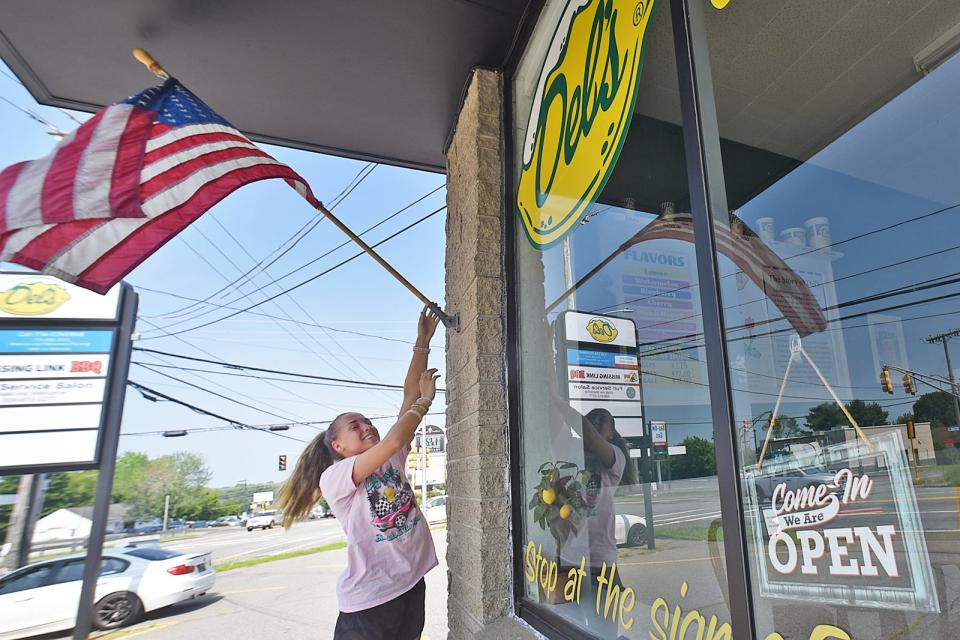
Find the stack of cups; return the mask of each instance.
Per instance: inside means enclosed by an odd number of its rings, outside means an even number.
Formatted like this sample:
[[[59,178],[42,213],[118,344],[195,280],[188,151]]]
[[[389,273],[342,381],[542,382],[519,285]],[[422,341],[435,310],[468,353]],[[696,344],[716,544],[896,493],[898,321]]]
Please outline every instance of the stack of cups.
[[[773,218],[769,217],[762,217],[757,219],[756,223],[757,227],[757,234],[761,240],[766,243],[772,243],[775,239],[775,222]]]
[[[828,218],[824,217],[815,217],[807,220],[804,224],[806,229],[809,246],[816,248],[822,248],[827,247],[831,244],[830,227]]]
[[[792,244],[798,246],[806,246],[806,236],[807,234],[805,229],[801,227],[792,227],[783,230],[780,234],[781,240],[785,243]]]

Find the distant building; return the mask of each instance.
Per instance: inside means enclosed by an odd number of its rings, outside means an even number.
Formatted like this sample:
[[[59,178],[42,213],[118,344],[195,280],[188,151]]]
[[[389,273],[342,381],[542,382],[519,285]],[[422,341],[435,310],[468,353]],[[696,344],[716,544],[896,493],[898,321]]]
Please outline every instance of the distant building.
[[[91,531],[93,507],[89,506],[60,509],[38,520],[33,538],[33,544],[59,540],[67,540],[87,537]],[[126,504],[111,504],[109,510],[106,530],[107,534],[123,532],[124,523],[131,511],[131,506]]]

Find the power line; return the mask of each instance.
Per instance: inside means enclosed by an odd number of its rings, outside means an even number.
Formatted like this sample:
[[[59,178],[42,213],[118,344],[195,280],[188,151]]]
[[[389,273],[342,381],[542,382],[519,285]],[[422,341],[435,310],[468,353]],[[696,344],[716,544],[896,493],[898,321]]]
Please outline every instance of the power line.
[[[913,301],[878,309],[874,309],[828,320],[828,324],[866,316],[875,313],[881,313],[902,308],[922,305],[960,297],[960,292],[917,301]],[[740,336],[725,339],[726,343],[731,343],[754,338],[775,335],[795,331],[792,326],[786,328],[772,330],[761,334]],[[643,357],[658,356],[705,346],[705,343],[700,342],[695,344],[662,351],[649,352],[642,354]],[[693,342],[696,338],[695,335],[685,342]]]
[[[300,330],[318,346],[325,351],[353,375],[357,373],[353,365],[342,360],[302,326],[299,326]],[[361,362],[355,359],[343,345],[323,329],[325,335],[354,363],[377,382],[381,382],[377,375]],[[237,238],[215,218],[213,219],[227,235],[251,260],[256,260]],[[293,303],[313,324],[318,324],[316,320],[312,315],[296,298],[292,298]],[[239,272],[240,269],[226,253],[214,246]],[[293,320],[293,316],[277,303],[273,303],[285,316]],[[279,289],[280,285],[273,279],[271,283]],[[262,274],[269,275],[264,267]],[[198,227],[197,231],[204,235]],[[213,244],[209,239],[203,236],[209,242]]]
[[[815,284],[809,285],[810,289],[821,287],[834,283],[906,264],[960,249],[960,244],[955,246],[896,262],[891,263]],[[767,300],[766,296],[754,300],[746,301],[735,305],[723,307],[723,311],[728,311]],[[647,329],[673,322],[677,322],[698,317],[699,313],[673,319],[669,321],[643,326]],[[594,311],[599,312],[615,307],[620,307],[644,300],[645,298],[626,300],[622,304],[612,305]]]
[[[265,269],[287,254],[291,250],[317,226],[324,220],[323,216],[312,216],[291,236],[237,279],[231,282],[207,297],[205,301],[210,300],[231,288],[239,289],[252,272],[259,268]],[[351,180],[349,184],[333,199],[333,203],[330,208],[332,210],[338,205],[364,181],[376,167],[377,163],[367,163]],[[175,317],[196,305],[188,305],[165,315]],[[282,251],[265,266],[261,265],[278,251]],[[293,242],[284,250],[284,245]]]
[[[231,425],[236,429],[241,430],[253,430],[300,442],[307,442],[304,440],[266,429],[259,428],[225,417],[221,415],[162,393],[132,380],[128,380],[127,384],[137,390],[149,400],[154,401],[158,398],[183,406],[197,413],[219,419]]]
[[[264,300],[219,318],[188,328],[168,333],[167,336],[175,336],[200,329],[225,320],[258,307],[266,303],[289,293],[339,268],[361,256],[365,255],[365,251],[360,251],[339,263],[307,279]],[[371,246],[371,248],[376,248],[394,238],[425,221],[446,208],[444,205]],[[161,336],[140,338],[143,340],[156,339]]]
[[[260,380],[271,380],[283,382],[328,387],[333,387],[351,389],[374,389],[396,391],[401,389],[396,385],[388,385],[384,383],[352,384],[342,384],[309,380],[304,380],[275,377],[259,376],[250,374],[185,367],[169,364],[164,365],[156,364],[152,364],[151,366],[190,372],[198,372],[211,374]],[[132,363],[139,364],[138,362],[132,360]]]
[[[122,432],[121,435],[126,436],[137,436],[160,435],[172,430],[183,431],[190,433],[212,432],[223,431],[236,430],[236,427],[226,426],[220,426],[216,427],[204,427],[170,428],[142,431],[126,432]],[[286,426],[293,426],[286,423],[272,423],[270,424],[246,425],[251,428],[267,430],[271,427]],[[369,420],[392,419],[396,420],[398,416],[392,415],[386,415],[384,416],[366,416]],[[332,420],[324,421],[313,421],[309,424],[331,424]],[[446,415],[442,412],[430,412],[424,415],[434,416],[437,415]]]
[[[396,211],[375,224],[365,229],[358,234],[361,237],[372,231],[423,201],[446,186],[442,184]],[[304,264],[272,280],[271,284],[279,285],[285,279],[332,254],[345,246],[351,244],[352,240],[346,240]],[[192,320],[196,320],[213,312],[215,309],[207,309],[188,318],[169,324],[167,328]],[[226,302],[227,305],[231,305],[257,291],[262,290],[264,286],[245,295]],[[164,318],[169,319],[180,316],[168,314],[161,314]],[[218,306],[209,302],[209,296],[206,301],[199,301],[212,306]],[[265,266],[260,270],[265,271],[273,262]]]
[[[851,242],[907,224],[938,215],[959,207],[960,203],[957,203],[890,225],[869,231],[819,247],[784,258],[785,262],[796,258]],[[633,300],[632,303],[640,302],[688,289],[700,287],[698,283],[691,283],[680,287]],[[739,269],[720,278],[724,279],[735,276],[743,272]],[[612,307],[604,307],[597,310],[597,312],[605,310]]]
[[[320,328],[340,333],[406,344],[413,344],[413,341],[367,333],[337,328],[319,323],[288,319],[260,312],[247,311],[249,314],[301,325]],[[155,289],[139,285],[133,285],[135,289],[189,301],[200,302],[217,308],[231,310],[243,310],[236,307],[212,303],[167,291]],[[142,319],[151,318],[156,318],[160,316],[138,316]]]
[[[304,396],[270,381],[265,381],[266,384],[296,398],[312,402],[317,405],[333,411],[337,411],[334,407]],[[189,347],[207,355],[213,358],[217,358],[216,355],[205,349],[194,344],[181,336],[172,336]],[[221,387],[235,393],[239,393],[219,383],[214,383]],[[139,318],[152,326],[157,327],[156,324],[144,318]],[[159,329],[165,333],[167,333],[163,328]],[[192,374],[202,378],[199,374]]]
[[[297,335],[289,328],[275,319],[274,323],[282,330],[320,360],[329,366],[333,366],[325,356],[318,352]],[[324,351],[352,373],[356,374],[355,370],[333,353],[314,336],[301,327],[299,327],[303,333]],[[218,246],[209,239],[200,228],[196,226],[195,231],[228,261],[238,272],[242,272],[241,268]],[[230,281],[223,273],[208,261],[200,254],[194,250],[224,281]],[[270,303],[290,320],[294,321],[293,316],[275,301]],[[253,261],[253,256],[227,231],[230,236]],[[315,321],[301,305],[295,299],[293,303],[311,319]],[[252,303],[252,299],[248,293],[245,297]],[[266,274],[265,269],[262,273]]]
[[[283,375],[308,379],[368,386],[376,386],[386,389],[404,389],[403,385],[396,385],[384,383],[338,378],[308,374],[292,373],[283,371],[202,358],[167,352],[141,347],[133,347],[134,351],[163,355],[170,357],[191,361],[217,365],[229,368]],[[437,389],[438,393],[445,393],[445,389]]]
[[[229,401],[261,413],[299,424],[299,421],[283,415],[264,410],[252,405],[219,393],[158,370],[142,362],[138,362],[137,365],[154,373],[201,391]]]

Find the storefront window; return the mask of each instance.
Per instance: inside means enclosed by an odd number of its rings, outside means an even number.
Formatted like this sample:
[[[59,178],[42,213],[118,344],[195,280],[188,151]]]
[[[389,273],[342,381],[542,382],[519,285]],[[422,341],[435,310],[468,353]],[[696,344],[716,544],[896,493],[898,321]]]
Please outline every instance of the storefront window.
[[[586,0],[547,2],[512,83],[516,253],[514,257],[519,309],[521,478],[523,555],[515,559],[515,569],[523,578],[525,605],[591,638],[731,638],[716,467],[704,348],[694,338],[702,329],[679,100],[669,6],[665,3]]]
[[[960,411],[951,381],[960,369],[960,143],[960,57],[952,56],[960,39],[960,3],[810,2],[779,0],[738,0],[712,4],[704,2],[730,221],[717,227],[720,284],[742,469],[750,578],[758,638],[876,638],[905,640],[957,638],[960,607]],[[673,353],[697,361],[703,340],[696,329]]]

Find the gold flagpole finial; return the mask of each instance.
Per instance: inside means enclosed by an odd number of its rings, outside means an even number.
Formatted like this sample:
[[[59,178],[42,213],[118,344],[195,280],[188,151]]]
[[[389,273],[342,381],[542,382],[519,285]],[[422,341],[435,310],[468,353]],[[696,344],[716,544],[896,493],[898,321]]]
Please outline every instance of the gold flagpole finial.
[[[166,80],[170,78],[169,73],[145,50],[141,48],[134,48],[132,51],[133,56],[153,73],[159,77]]]

